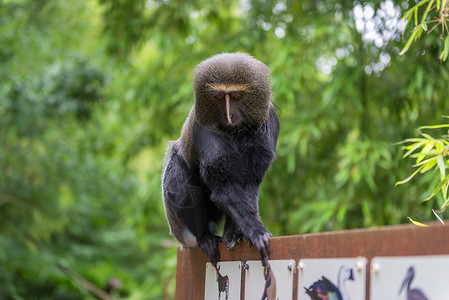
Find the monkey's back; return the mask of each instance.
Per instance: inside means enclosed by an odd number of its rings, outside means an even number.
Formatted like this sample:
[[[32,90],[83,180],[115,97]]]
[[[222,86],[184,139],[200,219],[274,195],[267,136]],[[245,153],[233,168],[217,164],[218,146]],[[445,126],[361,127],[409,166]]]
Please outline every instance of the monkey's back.
[[[198,245],[195,237],[204,235],[208,233],[211,222],[215,222],[221,217],[222,213],[214,206],[210,200],[210,192],[202,180],[197,166],[189,166],[181,155],[179,139],[172,143],[167,153],[162,178],[162,192],[165,212],[170,228],[170,233],[185,247],[194,247]]]
[[[186,120],[183,125],[181,132],[180,138],[174,142],[179,150],[179,153],[189,167],[197,166],[199,161],[193,137],[193,129],[195,121],[195,105],[193,105]]]
[[[222,212],[215,207],[210,200],[210,191],[201,178],[199,170],[199,156],[194,141],[193,134],[193,130],[195,122],[195,106],[193,106],[186,120],[183,125],[179,139],[170,143],[166,153],[162,177],[162,192],[165,212],[169,225],[171,234],[185,247],[193,247],[197,246],[197,240],[194,236],[201,236],[206,231],[221,218]]]

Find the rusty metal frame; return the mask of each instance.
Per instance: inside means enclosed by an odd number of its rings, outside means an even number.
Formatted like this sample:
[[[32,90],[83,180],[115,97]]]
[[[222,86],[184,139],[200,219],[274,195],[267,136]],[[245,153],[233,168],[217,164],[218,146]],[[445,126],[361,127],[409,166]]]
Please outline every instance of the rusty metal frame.
[[[373,256],[400,256],[423,255],[434,255],[449,254],[449,228],[442,225],[434,224],[428,227],[417,227],[413,225],[405,225],[389,226],[377,228],[363,229],[290,236],[276,237],[270,239],[270,259],[295,259],[297,264],[300,259],[309,258],[338,258],[362,256],[368,258],[368,267]],[[182,249],[178,248],[178,252],[176,276],[176,300],[204,300],[205,266],[208,260],[199,248]],[[247,243],[243,242],[232,251],[227,251],[222,243],[220,246],[221,261],[243,261],[259,259],[257,249],[247,247]],[[297,299],[297,272],[295,272],[294,283],[293,299]],[[370,275],[368,271],[367,282],[366,299],[369,299],[369,289]],[[240,299],[244,299],[244,276],[242,276],[242,295]]]

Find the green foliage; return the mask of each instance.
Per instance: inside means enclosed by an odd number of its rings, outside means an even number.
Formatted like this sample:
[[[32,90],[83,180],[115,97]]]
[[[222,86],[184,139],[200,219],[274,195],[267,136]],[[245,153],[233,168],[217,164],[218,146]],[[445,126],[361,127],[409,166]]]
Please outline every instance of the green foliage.
[[[449,52],[449,29],[448,25],[449,19],[449,2],[446,0],[421,0],[416,4],[404,13],[404,17],[403,18],[407,20],[407,24],[410,24],[413,19],[414,27],[411,34],[402,50],[399,54],[401,55],[408,51],[412,43],[418,40],[421,36],[423,32],[427,32],[429,34],[436,29],[440,27],[441,31],[440,39],[444,38],[443,49],[439,57],[443,62],[447,59]]]
[[[417,138],[407,139],[402,142],[408,144],[402,148],[407,151],[403,157],[410,157],[415,158],[415,164],[413,165],[416,169],[409,177],[404,180],[397,182],[397,184],[403,184],[408,182],[414,178],[418,174],[423,174],[432,170],[436,171],[432,176],[439,174],[439,182],[428,197],[423,200],[428,201],[438,194],[440,194],[443,202],[439,211],[432,209],[433,212],[438,219],[444,224],[444,223],[439,216],[438,213],[443,213],[449,204],[448,190],[449,184],[449,174],[446,174],[446,170],[449,165],[448,158],[447,159],[448,154],[449,144],[447,136],[437,139],[426,133],[421,132],[426,129],[437,129],[448,128],[449,124],[441,124],[443,125],[427,126],[423,126],[418,129],[422,138]]]
[[[79,59],[69,60],[60,66],[56,66],[52,73],[49,76],[49,85],[46,99],[45,110],[48,114],[53,115],[63,116],[71,113],[75,113],[76,117],[81,120],[85,120],[91,117],[93,103],[101,101],[104,85],[104,79],[105,75],[99,70],[91,66],[91,62],[78,58]],[[42,82],[40,86],[45,86]]]
[[[172,299],[174,294],[177,243],[169,235],[160,194],[160,180],[162,161],[168,141],[178,137],[183,122],[193,102],[192,76],[195,66],[202,60],[216,53],[228,51],[246,51],[266,63],[272,70],[273,101],[280,115],[281,129],[276,158],[261,188],[260,207],[263,222],[274,235],[281,235],[403,223],[408,215],[420,220],[432,220],[431,201],[416,206],[417,201],[434,193],[442,206],[447,197],[432,185],[435,173],[427,171],[412,185],[394,187],[396,182],[413,171],[392,143],[412,136],[418,124],[435,124],[449,109],[448,94],[449,69],[433,57],[441,53],[442,42],[433,35],[418,41],[420,50],[411,48],[402,56],[398,55],[403,45],[399,19],[402,2],[380,1],[363,2],[333,1],[199,1],[130,1],[0,0],[0,170],[0,299],[96,299],[86,282],[102,290],[111,278],[119,278],[122,284],[111,296],[123,299]],[[424,146],[409,153],[425,155],[419,163],[435,158],[433,169],[441,170],[436,153],[422,152]]]
[[[442,200],[443,203],[439,211],[432,209],[432,211],[438,220],[444,224],[438,213],[443,213],[449,204],[449,199],[447,195],[449,178],[446,178],[446,174],[445,170],[447,166],[446,160],[448,144],[446,137],[439,139],[435,139],[430,135],[422,132],[422,130],[429,129],[439,129],[449,127],[447,124],[431,126],[423,126],[419,127],[419,132],[422,138],[417,138],[407,139],[402,142],[408,144],[402,148],[408,151],[402,156],[416,158],[416,162],[413,167],[417,168],[407,179],[397,182],[397,185],[407,183],[418,174],[423,174],[433,170],[439,170],[440,178],[438,184],[424,201],[429,200],[441,192]],[[419,38],[424,30],[429,34],[439,26],[441,27],[441,31],[440,40],[446,35],[440,57],[440,61],[446,61],[449,51],[449,37],[448,18],[449,2],[446,0],[440,1],[430,0],[424,0],[419,2],[403,14],[409,24],[413,16],[415,25],[410,36],[403,49],[399,54],[401,55],[408,51],[411,44]],[[409,218],[412,223],[419,226],[427,226],[410,218]],[[422,22],[418,23],[418,13],[422,12],[421,21]],[[426,7],[423,13],[420,7]],[[432,23],[433,26],[429,31],[428,28]]]

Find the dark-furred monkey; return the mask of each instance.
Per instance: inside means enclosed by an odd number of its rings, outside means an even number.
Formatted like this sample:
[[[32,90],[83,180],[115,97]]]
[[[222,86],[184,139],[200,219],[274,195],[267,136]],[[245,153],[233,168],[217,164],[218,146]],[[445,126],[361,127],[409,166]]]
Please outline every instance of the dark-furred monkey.
[[[183,126],[180,138],[170,144],[167,152],[162,179],[162,191],[166,215],[172,235],[185,247],[200,246],[215,267],[219,258],[218,243],[220,239],[210,227],[211,222],[217,223],[224,215],[225,221],[222,239],[228,249],[234,248],[243,236],[259,250],[263,265],[267,264],[269,253],[269,238],[271,234],[263,225],[260,219],[258,207],[259,187],[269,166],[275,157],[275,151],[279,128],[279,120],[271,101],[270,72],[266,65],[249,55],[242,53],[222,53],[205,60],[198,65],[194,73],[194,84],[195,102]]]

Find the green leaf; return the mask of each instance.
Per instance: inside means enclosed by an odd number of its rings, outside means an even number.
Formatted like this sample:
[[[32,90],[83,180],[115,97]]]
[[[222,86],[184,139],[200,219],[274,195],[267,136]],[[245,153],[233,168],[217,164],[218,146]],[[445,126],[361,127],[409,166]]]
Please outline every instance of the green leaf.
[[[446,166],[445,164],[442,156],[437,156],[437,161],[439,169],[440,169],[440,173],[443,179],[445,176],[445,170]]]
[[[445,225],[445,224],[441,218],[433,208],[432,211],[438,220],[444,225]]]
[[[432,6],[435,1],[436,0],[431,0],[428,5],[424,13],[422,18],[421,25],[423,27],[424,31],[427,31],[427,25],[425,21],[426,21],[427,16],[430,11]]]
[[[393,143],[393,145],[398,145],[406,143],[416,142],[423,141],[423,139],[421,138],[408,138],[410,139],[406,139],[399,142]]]
[[[416,161],[416,165],[420,165],[426,157],[430,152],[434,146],[434,142],[432,141],[430,142],[424,146],[420,153],[417,153],[417,157],[418,156]],[[423,163],[426,163],[430,160],[428,159]],[[430,159],[432,159],[431,157]]]
[[[418,24],[418,10],[417,7],[414,11],[414,16],[415,26],[419,25]]]
[[[409,182],[417,173],[422,170],[424,166],[419,166],[421,167],[417,169],[414,173],[404,180],[396,182],[395,186]]]
[[[446,184],[447,184],[448,180],[448,179],[441,181],[437,186],[432,192],[430,196],[429,196],[425,199],[423,200],[426,201],[427,201],[434,197],[442,187]]]
[[[422,227],[427,227],[428,225],[415,221],[411,218],[409,217],[407,217],[414,225]]]
[[[444,47],[444,48],[440,56],[440,60],[445,61],[446,61],[447,58],[449,54],[449,35],[445,38]]]
[[[443,0],[442,2],[441,9],[442,13],[445,8],[447,4],[447,1],[449,0]]]
[[[449,124],[438,124],[440,125],[425,126],[421,126],[420,125],[419,130],[426,129],[436,129],[445,128],[449,128]]]
[[[428,161],[427,163],[423,165],[424,167],[421,171],[421,173],[424,173],[432,169],[436,164],[436,160],[437,159],[433,158],[429,160]]]
[[[423,28],[421,27],[415,27],[411,35],[407,41],[404,47],[399,54],[400,55],[402,55],[408,51],[413,41],[416,40],[416,39],[423,30]]]
[[[428,30],[427,23],[421,23],[421,26],[425,32],[426,31]]]
[[[424,143],[422,140],[421,142],[420,142],[413,144],[413,145],[410,149],[410,150],[406,152],[403,156],[403,158],[404,158],[408,156],[412,153],[417,149],[421,147]],[[409,149],[408,147],[407,149]]]

